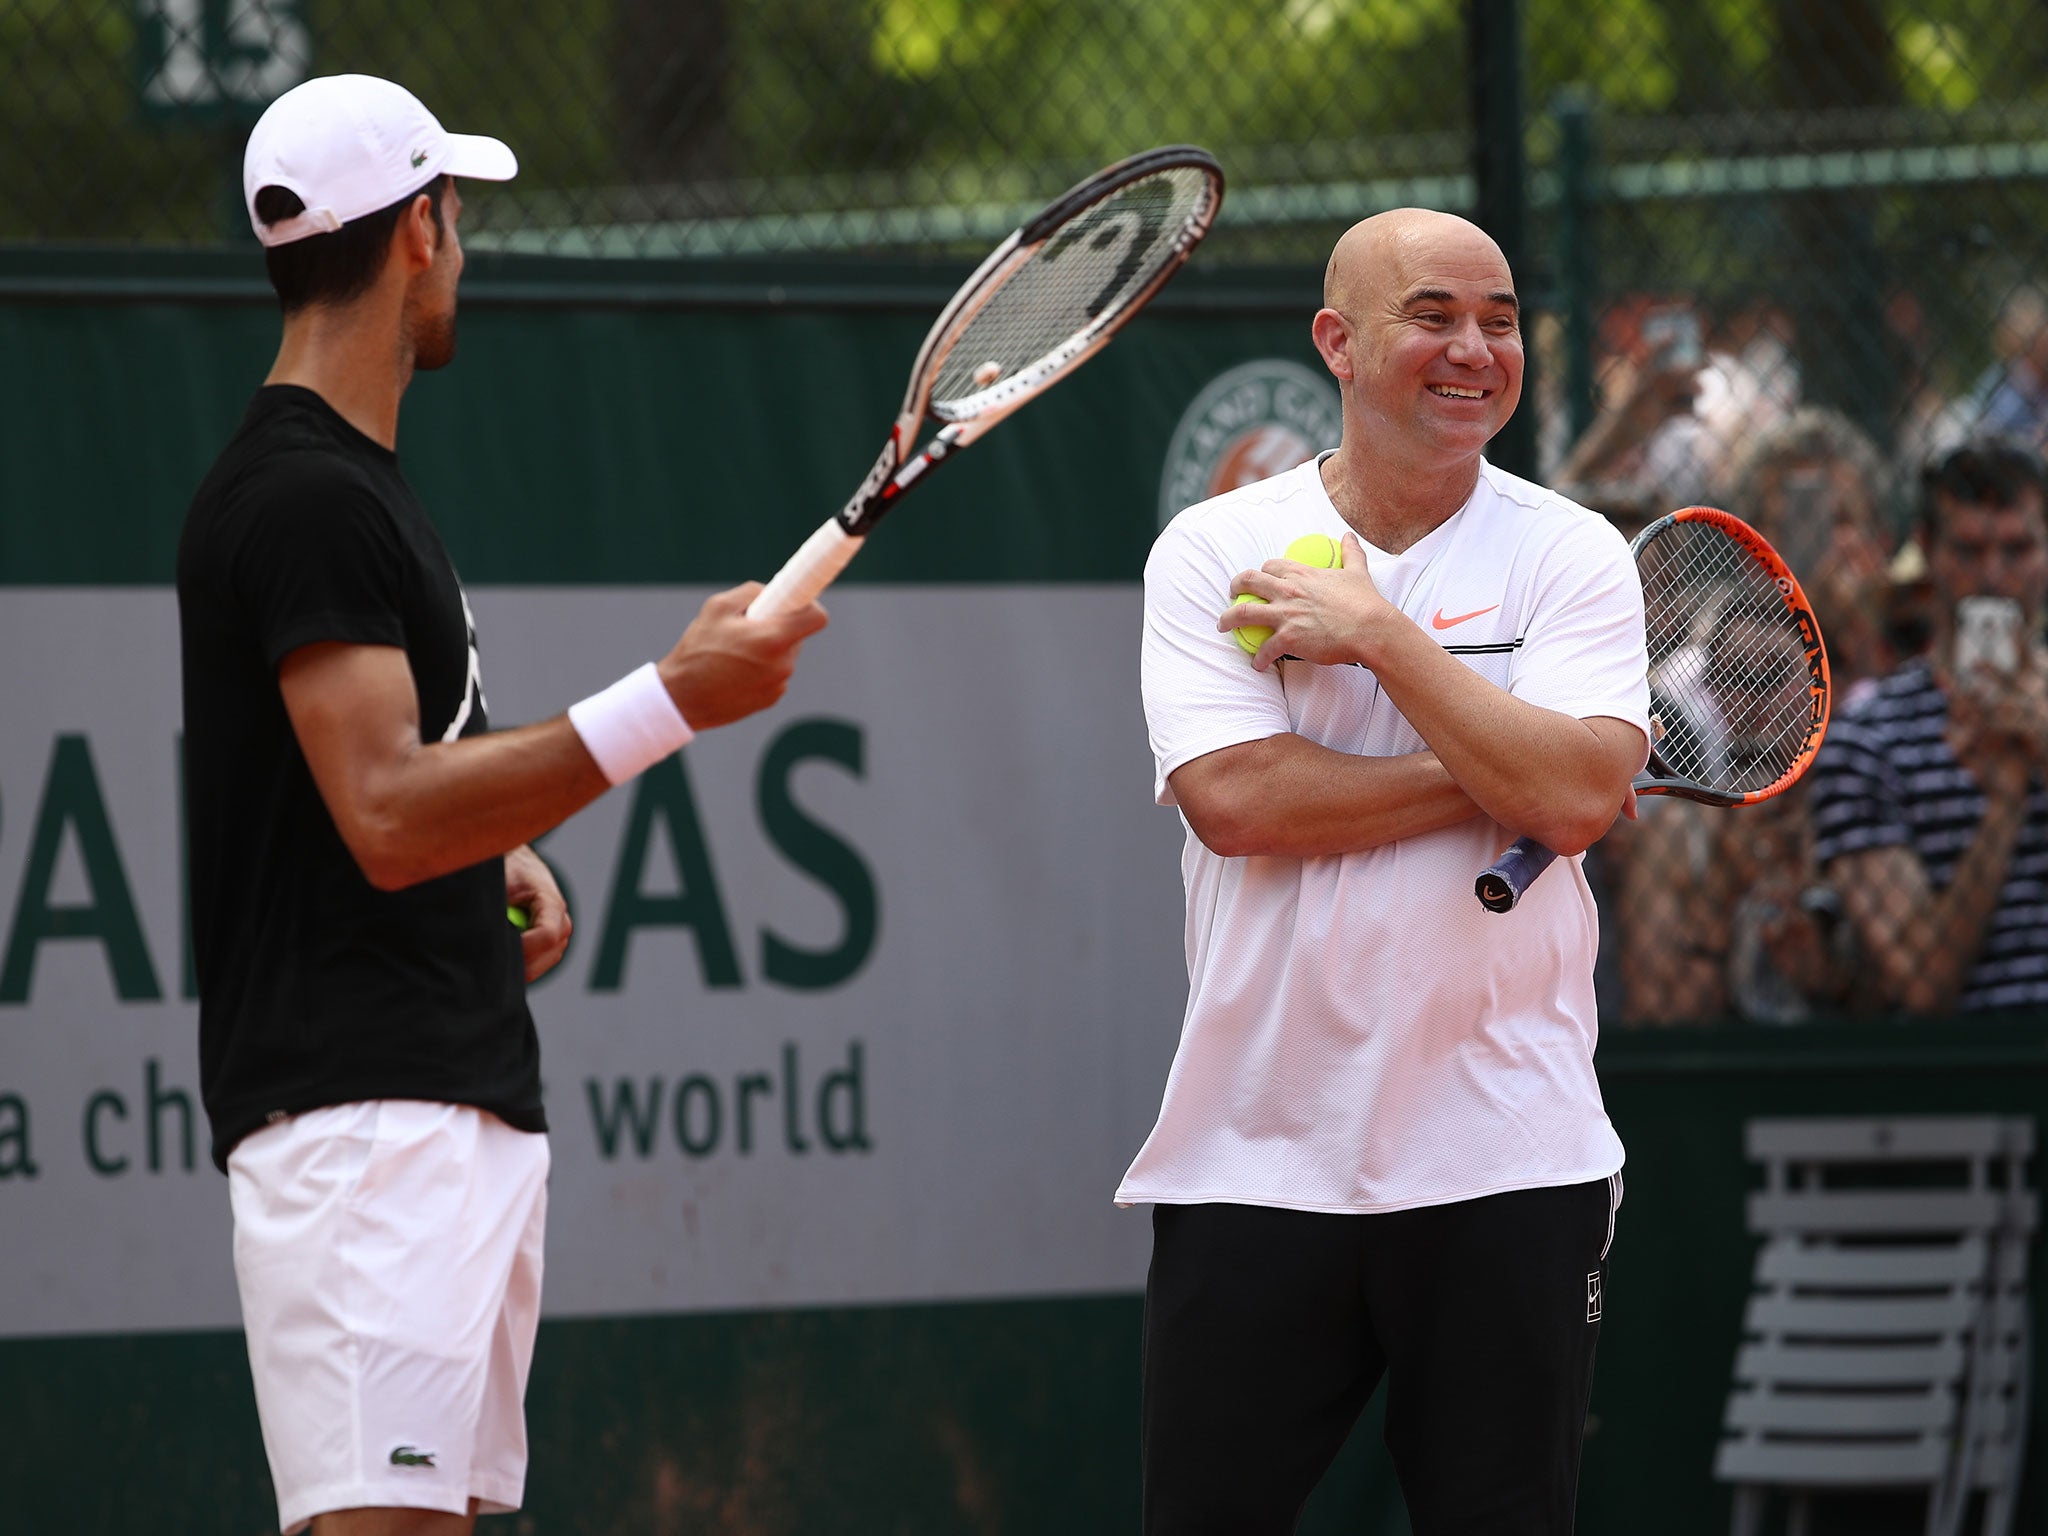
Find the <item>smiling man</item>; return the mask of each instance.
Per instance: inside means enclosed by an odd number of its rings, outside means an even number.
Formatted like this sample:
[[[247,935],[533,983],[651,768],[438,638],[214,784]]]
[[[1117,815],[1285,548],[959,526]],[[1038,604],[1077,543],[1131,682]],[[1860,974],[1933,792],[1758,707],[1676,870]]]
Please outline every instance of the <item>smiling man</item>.
[[[1640,584],[1623,539],[1599,516],[1484,462],[1483,448],[1515,410],[1524,371],[1518,300],[1502,252],[1466,220],[1402,209],[1361,222],[1337,243],[1312,335],[1344,401],[1341,444],[1308,464],[1186,510],[1162,534],[1147,565],[1143,684],[1160,800],[1184,816],[1190,998],[1158,1122],[1117,1193],[1121,1204],[1152,1203],[1155,1241],[1145,1320],[1144,1521],[1148,1533],[1286,1533],[1383,1376],[1388,1380],[1387,1436],[1417,1531],[1531,1536],[1569,1532],[1622,1158],[1593,1073],[1595,912],[1576,857],[1505,916],[1485,913],[1472,895],[1473,873],[1524,832],[1574,856],[1611,825],[1647,752],[1648,702]],[[1305,532],[1340,541],[1342,569],[1318,570],[1274,556]],[[1233,631],[1250,623],[1273,631],[1249,658]]]

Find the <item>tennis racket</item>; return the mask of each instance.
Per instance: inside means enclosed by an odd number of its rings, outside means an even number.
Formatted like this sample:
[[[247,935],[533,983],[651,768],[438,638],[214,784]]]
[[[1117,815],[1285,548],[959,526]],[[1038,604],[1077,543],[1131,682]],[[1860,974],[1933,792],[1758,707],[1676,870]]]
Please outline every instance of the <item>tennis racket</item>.
[[[1645,527],[1631,544],[1644,589],[1653,739],[1646,770],[1633,783],[1638,794],[1673,795],[1721,808],[1755,804],[1791,788],[1811,764],[1824,738],[1832,694],[1821,632],[1798,580],[1769,543],[1744,521],[1717,509],[1690,506]],[[1557,855],[1524,836],[1478,877],[1474,891],[1488,911],[1507,912]]]
[[[919,350],[888,443],[851,500],[804,543],[748,607],[749,616],[768,616],[813,600],[845,568],[882,517],[933,468],[1079,367],[1154,297],[1210,230],[1221,203],[1224,179],[1215,159],[1201,149],[1180,146],[1156,149],[1113,164],[1067,192],[1001,242],[946,305]],[[927,416],[941,425],[926,447],[915,447]]]

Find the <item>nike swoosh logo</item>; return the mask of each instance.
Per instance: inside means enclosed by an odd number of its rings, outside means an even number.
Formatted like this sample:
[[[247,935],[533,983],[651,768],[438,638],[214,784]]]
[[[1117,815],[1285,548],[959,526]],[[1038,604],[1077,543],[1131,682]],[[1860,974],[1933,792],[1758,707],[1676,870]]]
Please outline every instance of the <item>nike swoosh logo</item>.
[[[1461,615],[1447,617],[1439,607],[1431,622],[1434,629],[1441,631],[1496,610],[1500,605],[1497,604]]]

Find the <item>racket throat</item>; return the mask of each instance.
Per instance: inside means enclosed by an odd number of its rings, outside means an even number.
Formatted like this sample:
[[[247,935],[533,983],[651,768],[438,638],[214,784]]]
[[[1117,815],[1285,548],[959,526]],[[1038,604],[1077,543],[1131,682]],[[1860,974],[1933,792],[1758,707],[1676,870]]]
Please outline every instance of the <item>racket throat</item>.
[[[880,499],[886,503],[915,485],[929,470],[946,459],[959,444],[964,431],[964,423],[954,423],[942,429],[925,449],[902,466],[883,489]]]

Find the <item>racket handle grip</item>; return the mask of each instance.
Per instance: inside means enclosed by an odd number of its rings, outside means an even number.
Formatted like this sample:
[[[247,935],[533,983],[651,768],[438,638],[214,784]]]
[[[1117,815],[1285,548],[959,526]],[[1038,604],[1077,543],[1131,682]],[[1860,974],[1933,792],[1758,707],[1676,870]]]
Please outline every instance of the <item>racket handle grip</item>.
[[[769,618],[814,600],[842,571],[864,543],[864,537],[847,534],[836,519],[827,521],[795,552],[746,609],[749,618]]]
[[[1511,910],[1528,887],[1558,857],[1554,852],[1527,836],[1517,840],[1490,866],[1480,874],[1475,882],[1475,894],[1487,911],[1502,913]]]

